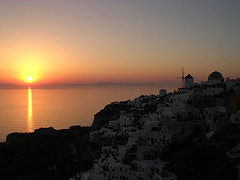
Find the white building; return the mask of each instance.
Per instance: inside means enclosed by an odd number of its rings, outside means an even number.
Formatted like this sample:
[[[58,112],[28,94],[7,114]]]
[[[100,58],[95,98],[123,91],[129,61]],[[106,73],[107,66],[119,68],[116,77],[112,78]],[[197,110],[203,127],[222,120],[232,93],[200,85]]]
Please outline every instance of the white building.
[[[187,103],[189,101],[193,99],[193,91],[190,91],[190,92],[182,94],[173,95],[168,98],[165,100],[167,104],[168,103],[170,106],[177,106],[183,103]]]
[[[144,114],[140,119],[140,121],[144,123],[152,121],[158,121],[159,119],[159,114],[151,113],[147,114]]]
[[[116,159],[115,160],[114,156],[110,155],[109,158],[106,159],[103,164],[104,167],[107,167],[108,170],[111,171],[114,169],[117,164]]]
[[[207,96],[211,96],[218,95],[224,92],[224,79],[221,73],[216,71],[213,72],[209,75],[207,83],[201,83],[201,86],[204,87],[203,91],[203,95]]]
[[[185,78],[185,87],[186,89],[191,88],[193,87],[194,83],[194,79],[189,73]]]
[[[207,96],[211,96],[218,95],[224,92],[224,87],[212,86],[213,87],[209,86],[210,87],[206,87],[208,88],[203,90],[203,94]]]
[[[208,107],[204,109],[204,116],[206,123],[210,128],[210,130],[211,130],[215,131],[216,127],[216,126],[219,121],[220,120],[226,116],[226,107],[220,106],[216,107]]]
[[[121,116],[120,114],[119,121],[120,128],[126,127],[132,125],[132,120],[133,122],[134,118],[131,114],[122,114]]]
[[[165,162],[164,162],[157,160],[139,160],[141,161],[136,160],[129,164],[129,165],[121,163],[120,161],[120,163],[116,165],[114,170],[110,172],[110,180],[150,180],[148,179],[155,180],[164,180],[164,178],[160,175],[162,171],[162,169],[165,165]],[[173,180],[176,180],[174,179],[176,178],[172,177]]]
[[[115,167],[110,173],[110,180],[130,180],[130,167],[132,166],[125,164],[124,165],[121,161],[120,163],[118,163]]]
[[[104,125],[101,129],[102,134],[103,132],[103,137],[114,137],[117,133],[113,128],[109,127],[104,127]]]
[[[161,126],[163,127],[156,128],[149,132],[147,136],[148,140],[146,141],[148,141],[148,145],[153,145],[163,147],[171,143],[173,139],[173,134],[174,136],[173,132],[168,129],[166,125]]]
[[[182,103],[177,106],[169,107],[165,107],[164,111],[162,113],[162,119],[165,120],[175,121],[179,119],[187,119],[189,114],[185,107],[185,104]]]

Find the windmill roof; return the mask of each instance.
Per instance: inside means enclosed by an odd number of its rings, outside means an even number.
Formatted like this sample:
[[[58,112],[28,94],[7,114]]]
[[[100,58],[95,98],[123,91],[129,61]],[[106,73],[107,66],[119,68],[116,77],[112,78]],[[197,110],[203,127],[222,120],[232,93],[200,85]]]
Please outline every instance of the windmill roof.
[[[184,78],[187,79],[193,79],[193,77],[189,74]]]

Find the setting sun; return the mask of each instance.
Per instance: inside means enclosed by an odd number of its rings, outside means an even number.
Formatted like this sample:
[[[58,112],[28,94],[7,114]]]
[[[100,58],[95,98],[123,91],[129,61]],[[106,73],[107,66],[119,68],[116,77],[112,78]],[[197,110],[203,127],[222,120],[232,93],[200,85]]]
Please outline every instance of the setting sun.
[[[30,82],[32,81],[32,77],[30,75],[28,78],[27,76],[27,81]]]

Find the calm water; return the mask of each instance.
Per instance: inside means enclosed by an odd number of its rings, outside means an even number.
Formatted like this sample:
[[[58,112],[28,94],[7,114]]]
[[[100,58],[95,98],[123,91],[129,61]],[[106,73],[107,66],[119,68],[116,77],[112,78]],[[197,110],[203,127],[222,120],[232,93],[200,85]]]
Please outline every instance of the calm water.
[[[114,87],[83,87],[59,89],[0,89],[0,141],[5,141],[7,134],[13,132],[32,132],[34,129],[42,127],[53,127],[56,129],[68,128],[73,125],[81,125],[85,126],[91,125],[94,117],[94,114],[101,110],[106,105],[111,102],[131,99],[131,100],[143,94],[146,95],[157,94],[162,87],[158,86],[148,86],[144,87],[140,86],[116,86]],[[169,87],[168,90],[172,90]]]

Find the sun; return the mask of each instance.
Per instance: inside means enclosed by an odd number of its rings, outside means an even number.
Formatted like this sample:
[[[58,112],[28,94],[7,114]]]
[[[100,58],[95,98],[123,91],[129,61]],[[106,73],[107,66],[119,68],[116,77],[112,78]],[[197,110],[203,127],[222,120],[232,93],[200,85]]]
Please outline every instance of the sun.
[[[32,82],[32,80],[33,80],[31,76],[28,76],[27,79],[28,82]]]

